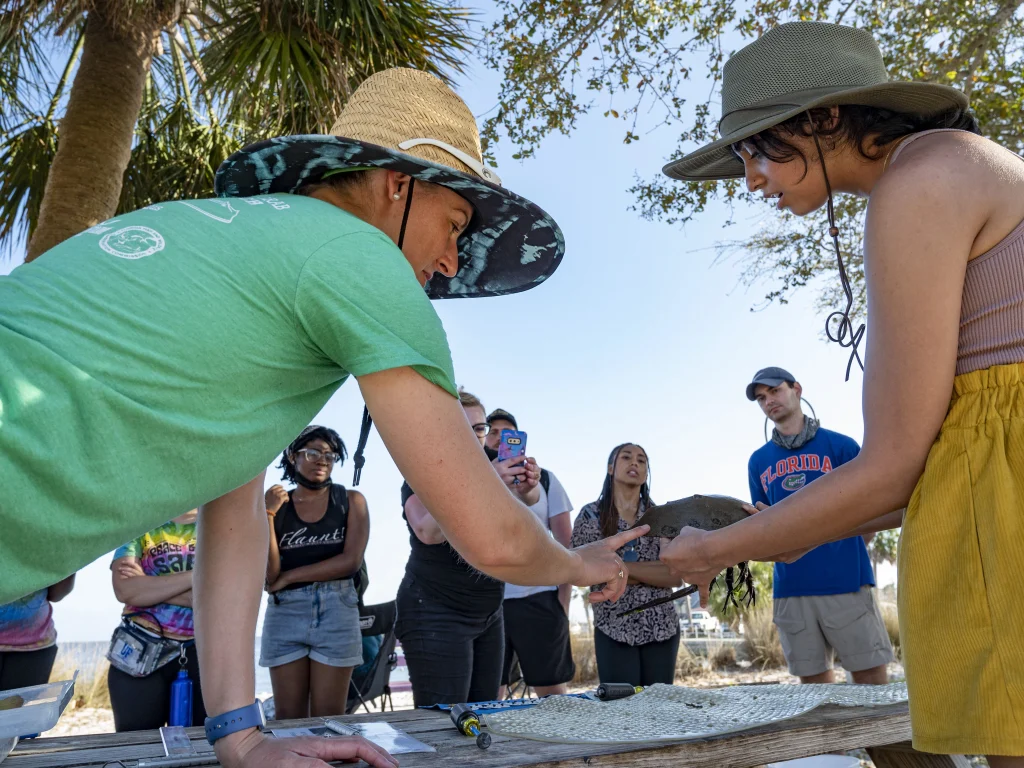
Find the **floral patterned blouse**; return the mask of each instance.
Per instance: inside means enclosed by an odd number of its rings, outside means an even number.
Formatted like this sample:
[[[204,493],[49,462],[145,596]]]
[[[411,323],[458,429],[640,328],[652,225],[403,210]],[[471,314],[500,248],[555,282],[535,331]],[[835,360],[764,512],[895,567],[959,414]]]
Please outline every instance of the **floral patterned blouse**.
[[[679,614],[673,601],[624,617],[618,617],[619,613],[655,599],[669,595],[672,590],[641,584],[630,584],[622,597],[615,603],[607,602],[595,604],[593,608],[596,627],[613,640],[633,646],[668,640],[679,632]],[[571,542],[573,547],[581,546],[601,539],[598,505],[595,501],[583,507],[575,521]],[[620,556],[631,547],[636,553],[636,562],[657,562],[660,555],[660,538],[644,536],[618,550]],[[624,531],[630,526],[620,518],[618,522],[618,531]]]

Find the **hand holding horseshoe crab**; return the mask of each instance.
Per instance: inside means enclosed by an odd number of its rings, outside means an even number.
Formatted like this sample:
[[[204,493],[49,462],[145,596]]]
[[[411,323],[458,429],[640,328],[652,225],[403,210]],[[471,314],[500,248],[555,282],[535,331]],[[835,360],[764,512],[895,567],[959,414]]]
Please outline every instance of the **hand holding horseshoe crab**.
[[[635,608],[630,613],[684,597],[700,590],[701,606],[706,606],[710,591],[724,570],[725,607],[732,605],[738,608],[741,601],[750,606],[757,600],[751,572],[746,562],[718,564],[710,561],[702,544],[706,532],[720,529],[744,519],[759,510],[743,501],[727,496],[695,495],[687,498],[651,507],[637,520],[636,525],[650,525],[650,530],[646,535],[672,539],[661,551],[660,560],[667,565],[673,574],[680,577],[690,585],[667,596]]]

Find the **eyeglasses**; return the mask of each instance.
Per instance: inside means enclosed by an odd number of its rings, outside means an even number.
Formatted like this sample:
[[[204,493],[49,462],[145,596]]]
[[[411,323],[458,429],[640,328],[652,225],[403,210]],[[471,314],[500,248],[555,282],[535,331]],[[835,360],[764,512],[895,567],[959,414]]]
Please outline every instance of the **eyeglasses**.
[[[335,463],[342,458],[339,454],[331,452],[324,452],[314,449],[305,448],[295,452],[303,455],[307,461],[315,463],[322,459],[328,463]]]
[[[490,427],[487,423],[472,424],[472,428],[478,437],[484,437],[488,435],[490,431]]]

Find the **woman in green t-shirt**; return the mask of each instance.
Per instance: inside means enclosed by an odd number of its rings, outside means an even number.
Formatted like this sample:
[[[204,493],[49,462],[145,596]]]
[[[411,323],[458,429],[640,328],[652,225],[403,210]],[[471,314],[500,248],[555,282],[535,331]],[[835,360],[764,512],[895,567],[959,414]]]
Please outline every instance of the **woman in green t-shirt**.
[[[556,269],[565,247],[558,226],[540,208],[502,188],[495,172],[483,164],[475,119],[460,98],[436,77],[409,69],[391,69],[370,77],[351,95],[330,135],[278,137],[247,147],[227,160],[216,175],[217,199],[163,202],[98,224],[0,279],[0,470],[5,492],[0,508],[0,604],[38,589],[192,507],[200,507],[193,609],[210,738],[225,768],[313,768],[306,755],[329,761],[359,757],[377,766],[392,765],[391,758],[362,740],[266,739],[259,731],[261,709],[254,701],[253,644],[268,545],[263,476],[272,459],[310,422],[349,375],[353,376],[397,466],[453,546],[471,565],[498,579],[519,584],[607,584],[592,600],[617,599],[629,575],[615,551],[643,528],[570,552],[546,536],[528,509],[512,497],[488,463],[458,401],[447,340],[429,299],[505,295],[535,287]]]

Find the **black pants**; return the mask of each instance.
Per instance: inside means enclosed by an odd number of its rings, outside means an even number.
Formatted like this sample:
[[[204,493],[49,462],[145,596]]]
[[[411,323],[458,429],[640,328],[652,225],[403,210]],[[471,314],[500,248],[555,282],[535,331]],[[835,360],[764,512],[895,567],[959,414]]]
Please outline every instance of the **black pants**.
[[[504,600],[503,615],[505,638],[505,645],[502,684],[508,686],[514,654],[517,658],[526,684],[532,686],[554,686],[571,681],[575,674],[568,619],[558,599],[558,590],[548,590],[529,596]]]
[[[634,685],[648,686],[657,683],[673,684],[680,637],[678,633],[668,640],[633,646],[612,639],[598,629],[594,631],[594,643],[600,681],[604,683],[628,683]]]
[[[7,690],[45,684],[49,679],[57,652],[57,645],[33,651],[10,651],[0,652],[0,690]]]
[[[504,634],[501,607],[489,615],[475,616],[460,613],[433,599],[413,582],[406,581],[398,591],[396,634],[401,644],[407,664],[416,707],[493,700],[497,696],[503,664]]]
[[[170,691],[172,682],[177,678],[180,668],[179,661],[175,660],[143,678],[136,678],[112,667],[109,671],[108,684],[116,732],[157,729],[166,725],[170,714]],[[188,647],[186,668],[192,683],[192,726],[202,726],[207,715],[201,695],[198,659],[194,643]]]

